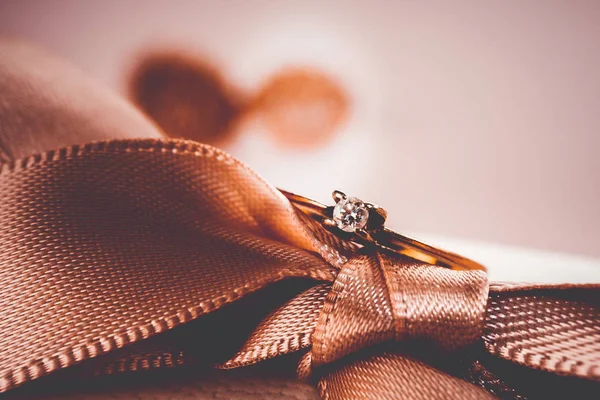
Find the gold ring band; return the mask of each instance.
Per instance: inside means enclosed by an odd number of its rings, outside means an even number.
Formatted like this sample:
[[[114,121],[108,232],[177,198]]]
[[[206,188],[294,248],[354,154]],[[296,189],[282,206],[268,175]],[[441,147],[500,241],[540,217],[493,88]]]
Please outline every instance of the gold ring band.
[[[388,213],[383,209],[355,198],[350,198],[338,191],[333,191],[333,198],[337,202],[336,206],[327,206],[314,200],[295,194],[279,189],[294,206],[339,236],[361,245],[374,244],[379,247],[395,253],[404,255],[427,264],[436,265],[456,270],[479,270],[486,271],[486,267],[474,261],[454,253],[443,250],[397,233],[383,226]]]

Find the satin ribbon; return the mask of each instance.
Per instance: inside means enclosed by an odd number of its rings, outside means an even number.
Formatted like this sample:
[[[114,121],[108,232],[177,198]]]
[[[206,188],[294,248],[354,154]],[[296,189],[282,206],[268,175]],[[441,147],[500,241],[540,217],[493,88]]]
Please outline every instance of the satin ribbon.
[[[236,352],[216,341],[229,360],[219,363],[220,368],[238,368],[295,352],[302,354],[297,367],[300,378],[316,382],[323,398],[484,398],[497,396],[518,398],[523,393],[544,393],[553,381],[571,389],[597,387],[600,376],[600,285],[533,285],[490,283],[481,271],[452,271],[372,249],[360,250],[334,236],[295,209],[283,195],[245,166],[221,150],[187,141],[124,140],[75,146],[4,164],[0,175],[0,309],[3,313],[0,334],[0,388],[3,392],[77,364],[94,364],[103,373],[195,363],[175,334],[231,304],[278,281],[296,278],[312,280],[310,287],[282,304],[269,304],[273,311],[259,323]]]

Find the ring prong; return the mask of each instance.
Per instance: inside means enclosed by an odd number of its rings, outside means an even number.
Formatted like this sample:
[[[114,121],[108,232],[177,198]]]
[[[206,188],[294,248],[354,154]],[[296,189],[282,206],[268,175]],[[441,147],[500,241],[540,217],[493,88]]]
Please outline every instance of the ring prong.
[[[326,228],[330,228],[337,227],[337,225],[335,221],[331,219],[327,218],[323,220],[322,223]]]
[[[333,200],[337,203],[346,199],[347,197],[343,192],[336,190],[332,193],[332,196]]]
[[[387,211],[384,209],[380,207],[370,203],[365,203],[365,205],[369,211],[369,212],[373,212],[378,214],[384,221],[387,219]]]

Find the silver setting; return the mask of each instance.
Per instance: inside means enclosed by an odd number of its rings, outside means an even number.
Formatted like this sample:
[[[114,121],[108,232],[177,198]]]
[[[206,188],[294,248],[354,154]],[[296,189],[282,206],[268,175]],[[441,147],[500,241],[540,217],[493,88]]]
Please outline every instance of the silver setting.
[[[323,223],[328,229],[340,230],[346,233],[352,233],[367,237],[369,236],[368,232],[372,232],[382,229],[387,215],[385,210],[370,203],[365,202],[355,197],[350,197],[338,190],[332,192],[332,197],[336,204],[332,207],[331,218],[323,219]]]
[[[351,197],[344,196],[340,197],[336,205],[334,206],[332,219],[340,230],[347,232],[354,232],[365,228],[367,224],[369,216],[369,212],[364,202],[356,197]],[[334,192],[335,195],[341,192]]]

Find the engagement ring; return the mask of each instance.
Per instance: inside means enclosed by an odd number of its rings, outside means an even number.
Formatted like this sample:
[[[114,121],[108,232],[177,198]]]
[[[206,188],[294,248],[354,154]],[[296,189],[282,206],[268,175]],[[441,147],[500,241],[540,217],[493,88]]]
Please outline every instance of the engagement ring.
[[[462,256],[429,245],[390,230],[384,226],[388,213],[382,208],[354,197],[350,197],[340,191],[333,191],[332,198],[337,203],[333,206],[327,206],[311,199],[281,190],[288,200],[300,210],[320,223],[331,232],[345,239],[350,240],[362,246],[374,245],[398,254],[404,255],[425,263],[458,270],[487,270],[483,265]]]

